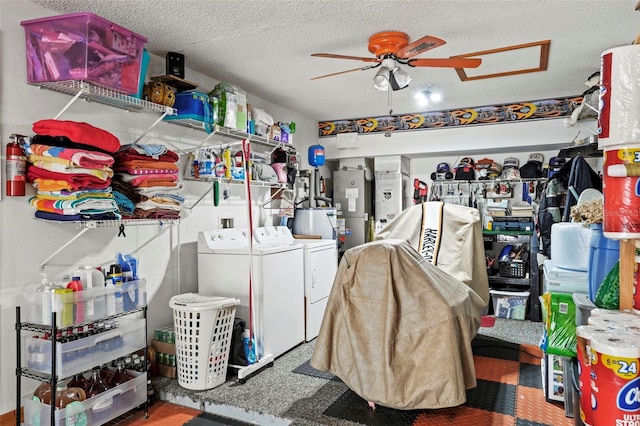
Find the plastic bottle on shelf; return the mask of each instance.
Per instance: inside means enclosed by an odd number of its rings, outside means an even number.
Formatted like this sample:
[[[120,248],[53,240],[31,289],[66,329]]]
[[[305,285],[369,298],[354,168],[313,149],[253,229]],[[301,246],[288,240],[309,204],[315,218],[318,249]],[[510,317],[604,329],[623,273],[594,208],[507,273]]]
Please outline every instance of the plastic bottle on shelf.
[[[87,356],[90,354],[95,345],[94,345],[87,347],[83,345],[77,350],[77,357],[79,358]],[[85,330],[84,326],[78,326],[75,331],[75,336],[77,340],[81,340],[87,337],[88,337],[88,333]]]
[[[115,310],[117,315],[124,312],[124,306],[122,290],[122,278],[123,280],[122,270],[120,266],[116,264],[111,264],[109,270],[108,280],[110,280],[112,285],[116,286],[115,297]]]
[[[87,397],[85,392],[82,388],[76,387],[69,387],[63,382],[59,382],[56,387],[56,408],[61,410],[66,409],[68,414],[65,419],[65,424],[70,426],[75,425],[79,426],[87,424],[87,417],[86,413],[82,408],[81,404]]]
[[[27,368],[34,369],[39,369],[42,361],[38,359],[38,355],[41,351],[40,350],[40,346],[39,341],[40,339],[38,335],[33,335],[32,338],[27,346]]]
[[[70,362],[78,358],[79,354],[77,350],[69,350],[62,353],[63,361]],[[69,343],[77,340],[77,336],[73,332],[72,328],[68,328],[65,332],[63,338],[65,343]]]
[[[41,293],[40,300],[40,304],[41,308],[40,313],[40,320],[43,325],[51,325],[51,315],[53,311],[53,298],[52,296],[53,286],[47,279],[46,274],[41,274],[43,277],[41,281],[41,285],[37,288],[36,292]]]
[[[84,321],[84,304],[81,296],[74,298],[75,301],[73,311],[74,323],[80,323]],[[66,286],[67,289],[72,289],[74,293],[83,291],[84,290],[82,281],[81,281],[79,276],[73,276]]]
[[[232,165],[231,158],[231,153],[230,148],[226,148],[223,152],[223,160],[225,168],[224,171],[224,177],[227,179],[231,178],[231,169]]]
[[[105,284],[104,275],[97,269],[90,266],[85,266],[80,268],[80,278],[83,284],[83,289],[88,290],[99,288],[103,288]],[[88,320],[99,318],[104,316],[106,311],[104,294],[98,294],[91,297],[87,297],[85,301],[85,315]]]
[[[51,399],[52,391],[51,384],[47,383],[41,383],[36,389],[33,394],[33,400],[47,405],[51,403]]]

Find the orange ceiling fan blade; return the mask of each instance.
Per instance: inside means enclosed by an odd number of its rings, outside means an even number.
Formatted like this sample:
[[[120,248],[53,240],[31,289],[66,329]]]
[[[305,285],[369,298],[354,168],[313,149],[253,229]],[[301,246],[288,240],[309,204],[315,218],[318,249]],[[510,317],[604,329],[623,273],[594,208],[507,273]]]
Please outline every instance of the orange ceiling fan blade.
[[[482,60],[478,58],[422,58],[418,59],[410,59],[407,64],[414,67],[441,67],[464,68],[477,68],[482,62]]]
[[[352,69],[344,71],[334,73],[311,78],[311,80],[315,80],[338,75],[359,71],[367,70],[379,66],[379,64],[375,64],[377,65],[368,66],[360,68]]]
[[[427,51],[441,46],[447,43],[443,40],[433,36],[427,35],[403,47],[396,52],[395,51],[395,56],[399,58],[404,59],[411,58]]]
[[[374,62],[378,63],[382,60],[375,58],[363,57],[343,55],[323,53],[315,53],[310,56],[317,57],[334,58],[338,59],[342,59],[357,60],[365,62]]]

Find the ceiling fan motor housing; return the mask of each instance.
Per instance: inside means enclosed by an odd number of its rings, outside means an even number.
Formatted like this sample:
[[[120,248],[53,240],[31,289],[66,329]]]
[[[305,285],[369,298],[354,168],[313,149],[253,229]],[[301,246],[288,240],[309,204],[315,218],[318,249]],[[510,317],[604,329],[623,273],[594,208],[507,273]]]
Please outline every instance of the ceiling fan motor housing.
[[[388,31],[374,34],[369,39],[368,50],[379,58],[386,55],[393,54],[403,47],[407,45],[409,41],[409,37],[406,33],[395,31]]]

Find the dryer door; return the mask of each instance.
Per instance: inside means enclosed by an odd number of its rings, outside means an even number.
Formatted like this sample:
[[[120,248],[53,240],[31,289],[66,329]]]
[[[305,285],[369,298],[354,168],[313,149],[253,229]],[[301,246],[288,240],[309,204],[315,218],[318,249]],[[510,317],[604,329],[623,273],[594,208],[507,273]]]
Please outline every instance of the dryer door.
[[[329,296],[337,271],[338,260],[337,259],[337,249],[331,247],[320,249],[310,249],[308,255],[309,266],[306,268],[308,288],[309,293],[308,296],[311,304],[315,303]]]

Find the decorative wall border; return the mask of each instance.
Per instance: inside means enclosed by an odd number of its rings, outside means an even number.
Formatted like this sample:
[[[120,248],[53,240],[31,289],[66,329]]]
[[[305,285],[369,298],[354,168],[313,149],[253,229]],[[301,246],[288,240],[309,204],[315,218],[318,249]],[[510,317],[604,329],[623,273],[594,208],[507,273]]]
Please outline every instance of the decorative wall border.
[[[516,122],[560,118],[571,115],[574,109],[581,104],[583,99],[582,95],[515,103],[431,112],[371,117],[319,122],[319,137],[328,137],[343,133],[371,134],[390,131],[394,132],[435,129]]]

